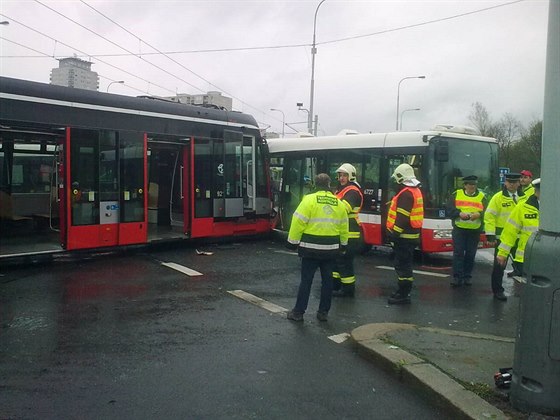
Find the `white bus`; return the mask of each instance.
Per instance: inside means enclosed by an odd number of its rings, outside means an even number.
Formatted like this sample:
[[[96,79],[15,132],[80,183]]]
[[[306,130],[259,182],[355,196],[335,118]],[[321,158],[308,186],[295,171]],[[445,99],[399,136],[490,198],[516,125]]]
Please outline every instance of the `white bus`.
[[[378,133],[299,138],[268,139],[271,178],[276,216],[273,228],[288,231],[293,212],[303,196],[313,189],[312,181],[317,173],[328,173],[335,181],[336,175],[335,170],[344,162],[350,163],[357,168],[357,180],[363,189],[364,203],[359,216],[362,228],[364,241],[367,246],[386,244],[385,223],[389,203],[396,191],[390,175],[400,163],[409,163],[415,170],[417,177],[421,181],[424,198],[425,214],[421,238],[421,251],[427,253],[452,251],[451,220],[447,217],[445,206],[451,193],[462,186],[461,178],[470,175],[477,175],[479,182],[478,186],[487,196],[499,190],[498,146],[495,139],[476,135],[474,130],[466,127],[446,126],[439,125],[428,131]],[[487,241],[481,234],[481,247]]]

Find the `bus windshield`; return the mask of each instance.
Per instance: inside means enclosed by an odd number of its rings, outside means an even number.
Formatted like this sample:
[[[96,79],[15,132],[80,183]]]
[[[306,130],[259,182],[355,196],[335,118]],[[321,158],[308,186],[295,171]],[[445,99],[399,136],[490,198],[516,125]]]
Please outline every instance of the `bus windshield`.
[[[425,202],[426,208],[443,208],[451,193],[462,186],[462,177],[472,175],[478,176],[478,188],[488,196],[496,192],[499,188],[499,181],[495,169],[498,163],[498,150],[497,143],[483,142],[475,140],[456,138],[437,137],[430,140],[430,151],[428,155],[434,160],[427,174],[430,195]]]

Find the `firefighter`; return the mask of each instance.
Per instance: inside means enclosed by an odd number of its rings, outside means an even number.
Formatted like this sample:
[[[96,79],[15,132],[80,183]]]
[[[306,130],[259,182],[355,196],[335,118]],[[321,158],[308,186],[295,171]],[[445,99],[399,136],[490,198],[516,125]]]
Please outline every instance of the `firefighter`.
[[[503,188],[492,197],[484,214],[484,225],[485,231],[489,245],[495,247],[493,271],[492,270],[491,283],[492,291],[495,299],[501,301],[507,301],[502,284],[503,280],[504,268],[496,259],[498,247],[500,243],[500,235],[508,218],[515,207],[518,201],[524,197],[520,187],[520,173],[509,173],[505,175],[505,180]]]
[[[335,259],[338,254],[345,251],[348,243],[348,218],[345,206],[330,190],[330,177],[326,174],[318,174],[315,179],[316,192],[304,196],[293,215],[288,237],[287,248],[292,249],[298,249],[298,253],[301,258],[301,280],[295,306],[287,315],[288,320],[301,322],[308,305],[310,291],[315,271],[319,268],[321,273],[322,281],[319,308],[317,314],[318,321],[326,321],[331,304],[332,294],[332,275]]]
[[[452,194],[447,206],[447,215],[452,219],[453,231],[452,229],[453,251],[453,279],[451,282],[451,287],[457,287],[463,285],[468,286],[473,285],[471,281],[475,258],[482,229],[482,225],[484,208],[486,203],[485,196],[477,187],[477,177],[473,175],[462,178],[463,184],[463,188],[456,191]]]
[[[358,216],[363,204],[363,195],[360,186],[356,180],[356,170],[354,166],[348,163],[344,163],[336,170],[339,184],[336,195],[344,204],[349,218],[349,239],[348,248],[345,254],[338,257],[336,261],[336,266],[333,272],[333,296],[344,297],[354,297],[355,293],[355,285],[354,258],[359,252],[362,246],[360,222]]]
[[[424,215],[423,198],[419,187],[420,183],[415,176],[413,168],[409,164],[403,163],[396,168],[392,177],[400,187],[400,191],[392,198],[387,218],[386,227],[394,250],[395,260],[394,268],[398,277],[398,288],[388,299],[388,304],[407,304],[411,302],[410,295],[413,282],[413,263],[414,249],[420,242],[420,235]]]
[[[539,226],[540,183],[542,179],[538,178],[531,182],[534,189],[534,193],[515,207],[507,221],[500,237],[501,244],[498,246],[497,257],[498,263],[504,268],[508,257],[511,253],[513,260],[517,262],[521,275],[523,275],[524,251],[528,240],[532,233],[537,231]],[[513,255],[512,251],[517,243],[517,246]]]

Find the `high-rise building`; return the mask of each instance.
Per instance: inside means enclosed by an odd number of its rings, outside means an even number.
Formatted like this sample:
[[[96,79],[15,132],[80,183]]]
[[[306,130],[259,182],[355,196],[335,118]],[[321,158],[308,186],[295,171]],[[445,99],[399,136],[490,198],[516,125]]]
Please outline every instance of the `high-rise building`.
[[[97,73],[91,70],[92,63],[87,61],[82,60],[76,57],[70,57],[59,60],[59,67],[51,69],[50,83],[54,85],[64,86],[97,91],[99,88],[99,77]]]
[[[232,98],[227,97],[222,95],[222,93],[217,91],[210,91],[205,94],[178,94],[172,97],[167,97],[167,98],[181,103],[194,105],[205,106],[214,106],[225,109],[231,112],[232,108]]]

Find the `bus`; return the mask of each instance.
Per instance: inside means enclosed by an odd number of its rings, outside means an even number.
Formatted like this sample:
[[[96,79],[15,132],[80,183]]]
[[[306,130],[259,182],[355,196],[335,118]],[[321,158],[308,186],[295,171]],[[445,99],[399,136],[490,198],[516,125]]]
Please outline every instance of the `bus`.
[[[329,174],[334,182],[336,178],[336,170],[342,163],[347,162],[355,166],[357,171],[357,180],[363,190],[364,202],[359,217],[366,247],[386,245],[388,241],[384,227],[391,198],[396,194],[396,186],[391,180],[391,175],[396,167],[404,162],[410,164],[421,182],[424,197],[425,215],[421,236],[421,252],[427,253],[452,251],[451,220],[447,217],[445,206],[451,193],[462,186],[461,177],[475,174],[479,181],[478,187],[488,196],[499,189],[498,166],[498,145],[495,139],[476,135],[473,128],[439,125],[428,131],[399,132],[339,135],[335,136],[268,139],[274,214],[273,228],[279,230],[289,230],[292,214],[304,195],[312,191],[314,175],[323,172]],[[480,246],[485,248],[486,238],[482,234]]]
[[[270,233],[271,196],[268,176],[266,144],[254,118],[244,113],[183,104],[151,97],[131,97],[0,77],[0,258],[34,254],[126,246],[178,239],[235,237]]]

